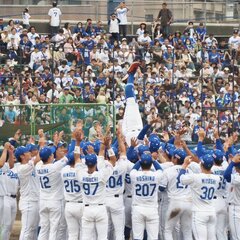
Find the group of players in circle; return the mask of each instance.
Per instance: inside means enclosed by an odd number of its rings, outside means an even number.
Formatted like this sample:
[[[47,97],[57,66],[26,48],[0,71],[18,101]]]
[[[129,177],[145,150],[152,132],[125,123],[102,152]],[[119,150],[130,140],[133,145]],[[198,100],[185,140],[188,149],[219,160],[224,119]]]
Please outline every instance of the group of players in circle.
[[[69,144],[62,142],[63,132],[53,134],[53,141],[48,143],[42,130],[38,132],[40,138],[37,145],[32,137],[28,145],[15,147],[20,134],[19,130],[11,140],[5,143],[0,160],[0,217],[1,237],[5,240],[9,239],[17,211],[17,192],[20,191],[19,209],[21,213],[21,227],[20,240],[32,240],[36,239],[45,240],[120,240],[129,239],[140,240],[144,239],[155,240],[227,240],[229,236],[233,240],[240,239],[240,168],[240,154],[235,145],[238,136],[234,134],[223,143],[219,138],[217,129],[214,134],[216,143],[213,149],[207,149],[203,144],[205,133],[204,128],[198,131],[199,140],[196,148],[191,150],[181,138],[184,133],[184,129],[174,132],[171,139],[166,132],[161,140],[157,134],[148,133],[152,125],[158,122],[157,118],[143,126],[134,94],[134,75],[141,62],[134,62],[130,67],[128,73],[128,82],[125,89],[127,101],[123,122],[118,126],[115,139],[113,139],[108,128],[100,131],[99,140],[92,142],[85,142],[81,121],[77,124]]]

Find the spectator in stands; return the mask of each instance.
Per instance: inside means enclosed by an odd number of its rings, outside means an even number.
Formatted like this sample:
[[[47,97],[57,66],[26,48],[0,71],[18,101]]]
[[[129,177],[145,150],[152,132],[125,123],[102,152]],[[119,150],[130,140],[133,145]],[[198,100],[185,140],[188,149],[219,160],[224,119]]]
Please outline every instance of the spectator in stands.
[[[111,42],[113,45],[114,40],[115,41],[119,42],[119,25],[120,21],[117,17],[115,13],[114,13],[110,16],[110,20],[108,22],[109,29],[109,33],[111,33]]]
[[[168,37],[170,30],[170,24],[172,23],[173,19],[172,13],[167,7],[167,3],[164,2],[162,5],[162,9],[160,10],[156,20],[159,21],[160,19],[160,23],[162,28],[162,32],[164,37]]]
[[[25,8],[22,13],[23,28],[26,29],[28,29],[30,26],[30,19],[31,17],[29,13],[29,9],[27,8]]]
[[[57,7],[57,2],[53,2],[52,5],[53,7],[48,11],[49,21],[51,32],[51,36],[53,36],[58,33],[58,31],[60,27],[60,17],[62,14],[61,10]]]

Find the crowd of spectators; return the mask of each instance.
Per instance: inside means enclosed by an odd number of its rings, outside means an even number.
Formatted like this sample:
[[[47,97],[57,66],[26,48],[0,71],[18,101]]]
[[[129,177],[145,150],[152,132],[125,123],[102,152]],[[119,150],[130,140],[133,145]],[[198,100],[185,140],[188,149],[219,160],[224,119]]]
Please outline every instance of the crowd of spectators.
[[[125,27],[120,27],[123,31],[124,36],[119,34],[119,24],[118,11],[110,16],[109,27],[104,27],[101,21],[94,22],[91,18],[83,22],[78,22],[75,27],[66,22],[54,36],[43,34],[39,34],[37,29],[28,21],[23,23],[18,20],[10,20],[7,25],[3,24],[0,36],[1,61],[0,74],[0,119],[11,124],[19,121],[20,113],[17,107],[11,106],[16,104],[39,105],[47,103],[89,103],[114,104],[116,109],[116,118],[119,122],[124,116],[125,98],[124,89],[128,67],[136,58],[141,59],[143,67],[136,72],[135,79],[135,90],[140,111],[144,122],[149,121],[158,114],[162,121],[154,126],[154,131],[161,132],[166,130],[173,131],[184,126],[189,128],[184,137],[187,142],[197,141],[197,131],[201,125],[206,129],[206,138],[208,142],[213,142],[213,128],[218,126],[223,140],[234,130],[240,130],[240,98],[239,94],[240,80],[238,65],[240,61],[240,41],[239,32],[236,28],[228,39],[217,40],[212,33],[207,33],[205,26],[201,23],[197,25],[190,21],[183,32],[162,32],[161,25],[157,22],[152,26],[148,26],[145,22],[140,24],[135,36],[126,36]],[[40,124],[49,123],[50,116],[44,113],[48,107],[44,107],[38,117]],[[24,12],[29,15],[28,10]]]

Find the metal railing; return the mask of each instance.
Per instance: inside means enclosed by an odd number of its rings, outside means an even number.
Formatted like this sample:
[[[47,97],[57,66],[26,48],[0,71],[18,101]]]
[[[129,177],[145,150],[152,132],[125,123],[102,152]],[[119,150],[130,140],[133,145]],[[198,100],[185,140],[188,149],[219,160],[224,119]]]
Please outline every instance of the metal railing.
[[[99,121],[104,129],[108,125],[112,127],[112,132],[115,133],[116,117],[114,105],[100,104],[88,104],[72,103],[70,104],[48,104],[26,105],[15,105],[11,104],[7,105],[2,105],[0,108],[1,123],[0,128],[0,141],[4,141],[13,136],[17,129],[21,129],[23,137],[22,141],[24,142],[27,136],[36,136],[39,129],[43,129],[47,136],[51,136],[56,131],[64,131],[64,140],[68,142],[71,138],[71,134],[78,120],[82,120],[83,124],[83,129],[86,139],[88,136],[89,130],[93,125],[93,121]]]

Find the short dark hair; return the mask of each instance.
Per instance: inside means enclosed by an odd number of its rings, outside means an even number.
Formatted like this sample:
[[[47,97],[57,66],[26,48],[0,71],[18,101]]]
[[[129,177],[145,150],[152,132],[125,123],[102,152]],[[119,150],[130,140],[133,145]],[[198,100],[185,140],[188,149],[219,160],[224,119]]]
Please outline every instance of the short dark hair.
[[[54,1],[52,4],[53,7],[57,7],[57,2]]]
[[[147,163],[147,164],[143,162],[140,163],[142,170],[147,170],[151,169],[152,163]]]

